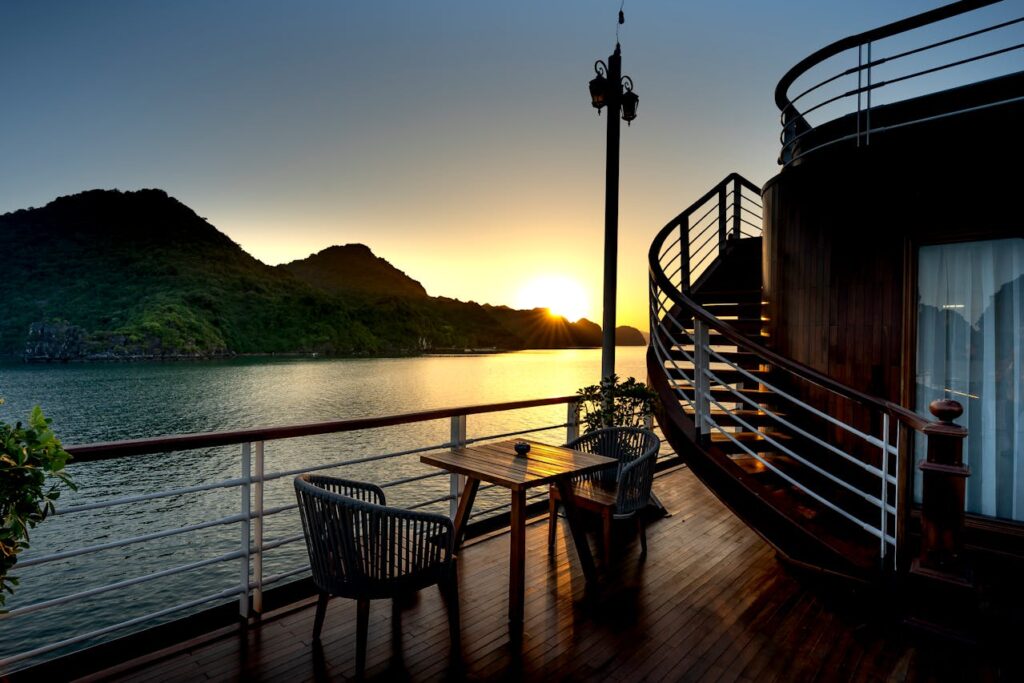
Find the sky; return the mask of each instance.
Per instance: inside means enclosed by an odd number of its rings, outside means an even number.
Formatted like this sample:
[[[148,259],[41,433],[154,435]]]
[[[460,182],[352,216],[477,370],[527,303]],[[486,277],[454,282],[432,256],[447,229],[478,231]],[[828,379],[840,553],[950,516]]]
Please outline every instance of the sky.
[[[48,2],[8,1],[0,12],[0,213],[44,204],[58,196],[95,188],[163,188],[261,260],[271,265],[302,258],[331,245],[361,242],[423,284],[430,294],[496,304],[545,305],[545,282],[573,282],[582,315],[601,321],[605,117],[591,108],[587,89],[595,61],[613,50],[619,0],[447,1],[162,1]],[[938,2],[874,0],[719,1],[627,0],[620,35],[624,66],[640,98],[637,120],[622,129],[620,209],[618,323],[647,328],[647,250],[654,234],[682,209],[733,170],[760,184],[778,172],[778,113],[772,97],[777,81],[791,66],[827,42],[943,4]]]

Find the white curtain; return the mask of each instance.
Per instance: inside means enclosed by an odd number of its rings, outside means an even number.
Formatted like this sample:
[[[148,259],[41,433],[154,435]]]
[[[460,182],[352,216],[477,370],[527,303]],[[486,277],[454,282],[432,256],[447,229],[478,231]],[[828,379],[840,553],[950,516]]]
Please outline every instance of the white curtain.
[[[964,414],[957,422],[968,429],[964,457],[972,472],[967,481],[966,510],[989,516],[1024,521],[1024,239],[1007,239],[921,247],[919,251],[917,374],[917,411],[928,416],[928,403],[938,398],[954,398],[964,406]],[[920,500],[920,475],[916,476],[915,492]],[[919,456],[923,456],[923,438],[918,438]]]

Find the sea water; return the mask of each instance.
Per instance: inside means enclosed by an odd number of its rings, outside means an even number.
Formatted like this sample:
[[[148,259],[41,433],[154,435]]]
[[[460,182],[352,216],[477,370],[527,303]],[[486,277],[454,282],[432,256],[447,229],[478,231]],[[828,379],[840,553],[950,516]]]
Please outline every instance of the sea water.
[[[360,359],[254,358],[201,362],[42,365],[0,364],[0,421],[24,420],[33,405],[40,405],[65,445],[389,415],[435,409],[570,395],[599,379],[600,349],[515,352],[502,354]],[[231,588],[240,582],[241,560],[236,559],[0,621],[0,658]],[[13,571],[22,582],[5,607],[12,609],[230,553],[240,548],[240,523],[234,522]],[[31,533],[31,548],[22,555],[23,559],[201,523],[239,513],[241,490],[235,486],[49,518]],[[241,445],[70,464],[68,470],[80,489],[61,495],[58,508],[227,480],[241,476]],[[449,419],[393,427],[266,442],[265,472],[272,473],[445,443],[451,434]],[[566,405],[469,416],[467,430],[470,438],[566,422]],[[324,471],[380,484],[435,471],[410,455]],[[387,488],[388,503],[407,506],[449,493],[447,475]],[[264,577],[286,573],[308,562],[302,541],[277,547],[264,554]],[[265,518],[264,542],[293,536],[301,531],[296,510]],[[645,378],[644,347],[619,347],[616,366],[619,376]],[[295,502],[291,475],[265,484],[265,509]],[[505,489],[482,491],[473,509],[483,511],[509,502]],[[530,436],[551,443],[564,443],[564,427]],[[159,622],[152,621],[74,646],[92,645]],[[422,508],[448,514],[447,501]],[[163,621],[187,614],[188,610],[167,616]]]

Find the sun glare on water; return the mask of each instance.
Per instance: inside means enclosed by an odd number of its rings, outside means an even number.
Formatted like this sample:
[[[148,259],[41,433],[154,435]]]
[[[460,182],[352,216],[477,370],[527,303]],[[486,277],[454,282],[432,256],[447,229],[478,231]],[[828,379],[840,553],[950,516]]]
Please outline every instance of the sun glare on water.
[[[516,307],[525,309],[541,307],[548,308],[554,316],[563,316],[573,322],[588,315],[590,302],[585,288],[577,281],[569,277],[560,275],[546,275],[531,279],[521,287],[517,296]]]

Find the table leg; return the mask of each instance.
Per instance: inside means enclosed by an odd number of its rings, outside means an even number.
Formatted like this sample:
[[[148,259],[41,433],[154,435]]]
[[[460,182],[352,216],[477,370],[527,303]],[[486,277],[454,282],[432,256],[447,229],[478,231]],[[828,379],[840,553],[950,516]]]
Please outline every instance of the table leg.
[[[525,490],[512,490],[511,517],[510,523],[511,529],[509,607],[508,611],[509,615],[510,632],[513,638],[521,638],[523,626],[525,589]]]
[[[454,522],[455,534],[455,548],[459,549],[462,544],[476,494],[480,484],[480,480],[468,476],[460,498],[459,504]]]
[[[593,582],[596,578],[596,572],[586,535],[582,527],[576,507],[573,500],[571,485],[569,481],[563,478],[556,483],[564,510],[584,576],[587,582]]]

